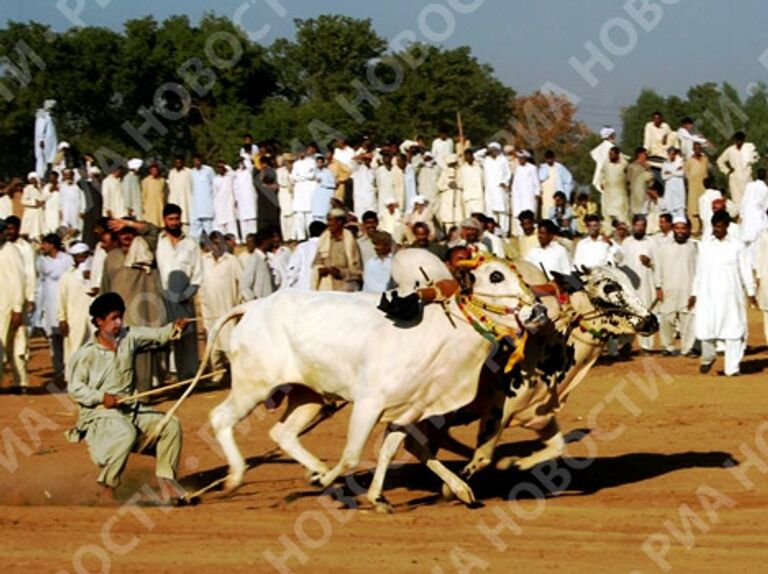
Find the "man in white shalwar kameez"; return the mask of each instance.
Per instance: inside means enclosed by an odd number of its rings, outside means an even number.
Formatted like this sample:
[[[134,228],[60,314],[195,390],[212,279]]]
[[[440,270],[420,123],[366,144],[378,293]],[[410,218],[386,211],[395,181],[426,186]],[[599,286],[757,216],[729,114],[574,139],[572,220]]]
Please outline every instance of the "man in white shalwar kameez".
[[[664,182],[664,197],[667,208],[673,216],[684,216],[686,209],[686,202],[685,175],[684,164],[677,148],[671,147],[667,150],[667,159],[662,166],[662,178]]]
[[[112,218],[122,218],[128,215],[125,205],[122,186],[123,172],[122,166],[116,166],[106,178],[102,181],[101,191],[103,199],[102,210],[102,216]]]
[[[49,183],[44,186],[43,191],[43,196],[45,201],[44,214],[44,233],[56,233],[61,225],[62,221],[61,212],[61,205],[59,176],[58,172],[52,171],[49,175]]]
[[[48,169],[49,164],[52,164],[58,148],[58,141],[55,123],[52,115],[52,111],[56,104],[55,100],[49,99],[44,102],[43,107],[37,110],[35,122],[35,151],[36,165],[35,169],[42,178]]]
[[[42,235],[45,222],[44,212],[45,202],[45,198],[40,183],[40,175],[36,172],[30,172],[27,176],[28,183],[24,188],[22,193],[21,202],[24,208],[21,223],[21,234],[26,236],[31,240],[37,240]]]
[[[72,169],[65,169],[63,172],[63,180],[60,190],[60,200],[61,206],[62,224],[72,230],[81,232],[83,228],[83,223],[87,208],[85,193],[74,181],[74,175]]]
[[[235,208],[234,183],[234,172],[225,162],[221,161],[217,163],[217,173],[214,179],[213,189],[214,197],[214,219],[213,224],[214,230],[218,231],[224,234],[230,234],[238,235],[238,229]]]
[[[621,246],[623,254],[623,264],[630,268],[637,276],[640,282],[635,289],[636,293],[645,307],[651,309],[656,299],[656,292],[653,278],[655,242],[646,235],[647,223],[645,215],[638,214],[632,217],[632,235],[624,240]],[[648,352],[653,350],[654,342],[654,336],[638,336],[638,342],[641,349]]]
[[[378,202],[376,184],[376,171],[372,167],[372,154],[366,153],[354,157],[352,179],[353,185],[352,189],[353,211],[360,217],[368,211],[378,211]]]
[[[287,276],[287,287],[308,290],[312,290],[312,268],[317,252],[319,240],[319,236],[325,231],[326,225],[321,222],[312,222],[309,227],[310,238],[298,244],[294,250],[289,261]]]
[[[242,269],[237,257],[227,252],[223,235],[215,230],[211,235],[202,258],[202,281],[199,291],[200,303],[204,327],[208,333],[218,318],[227,313],[240,302],[240,281],[242,273]],[[229,340],[234,323],[230,322],[223,327],[215,342],[211,358],[213,372],[224,368],[226,354],[229,350]],[[222,376],[216,378],[221,381]]]
[[[497,142],[490,142],[487,147],[487,154],[483,161],[485,204],[485,214],[498,222],[503,236],[509,236],[510,230],[510,202],[509,189],[512,172],[507,158],[501,152],[503,147]]]
[[[712,217],[713,235],[701,242],[693,288],[693,295],[696,306],[696,336],[701,341],[702,349],[700,372],[707,373],[716,359],[716,343],[722,340],[725,344],[725,375],[734,376],[740,374],[740,363],[746,347],[747,321],[747,298],[752,306],[757,307],[754,278],[743,243],[728,238],[730,217],[726,211],[718,211]]]
[[[193,167],[190,172],[191,184],[192,213],[190,217],[190,236],[196,240],[200,238],[203,233],[208,234],[212,231],[214,211],[213,206],[213,182],[215,174],[213,169],[208,165],[204,164],[201,156],[196,154],[193,158]],[[187,329],[184,333],[188,333],[191,329]]]
[[[192,192],[191,171],[185,164],[184,159],[180,157],[176,157],[173,162],[173,168],[169,171],[167,179],[168,191],[167,203],[178,205],[182,211],[182,229],[186,232],[190,224],[192,200],[191,199]]]
[[[677,131],[678,146],[679,146],[684,162],[691,158],[693,154],[694,144],[698,143],[699,145],[710,147],[709,141],[704,137],[696,133],[693,118],[686,117],[681,120],[681,126]]]
[[[294,185],[293,207],[294,229],[294,238],[300,241],[307,238],[308,226],[311,221],[312,198],[316,185],[316,162],[314,156],[317,148],[313,145],[309,145],[306,150],[299,153],[299,159],[294,162],[290,175]]]
[[[544,157],[545,161],[538,168],[538,176],[541,183],[541,214],[543,218],[547,217],[552,207],[554,207],[554,194],[559,191],[563,192],[568,200],[574,199],[572,195],[574,183],[572,175],[568,169],[561,163],[556,161],[556,156],[553,150],[546,150]]]
[[[25,275],[21,258],[17,250],[11,243],[6,241],[5,234],[5,220],[0,220],[0,266],[3,270],[3,281],[0,281],[0,380],[4,379],[4,366],[6,362],[6,355],[14,345],[7,335],[19,329],[24,329],[22,322],[25,303]]]
[[[312,221],[326,221],[328,212],[331,208],[331,199],[333,198],[336,185],[336,180],[333,174],[327,165],[325,157],[321,154],[315,154],[316,168],[316,186],[313,192],[311,206],[311,217]]]
[[[690,239],[691,225],[685,217],[678,216],[673,222],[674,241],[665,243],[654,251],[654,280],[656,288],[656,297],[659,301],[658,310],[661,318],[659,331],[664,354],[668,356],[678,354],[674,347],[676,329],[680,332],[681,345],[680,352],[684,355],[691,356],[696,339],[693,307],[690,299],[692,292],[698,254],[698,243]]]
[[[11,216],[4,221],[6,226],[4,237],[8,245],[16,249],[20,258],[23,273],[24,295],[24,303],[21,323],[18,328],[12,329],[8,334],[7,353],[13,353],[10,361],[13,373],[13,385],[22,388],[29,385],[29,379],[27,367],[29,356],[29,328],[35,308],[37,285],[36,258],[35,249],[30,242],[20,236],[21,223],[17,217]],[[16,278],[10,278],[11,284],[16,284]],[[8,268],[11,274],[13,268]],[[3,277],[10,276],[5,273]]]
[[[768,344],[768,229],[764,229],[754,243],[754,269],[756,278],[758,283],[757,290],[757,298],[760,309],[762,313],[764,338]]]
[[[752,181],[752,166],[759,160],[759,156],[753,143],[747,142],[745,133],[740,131],[733,135],[733,144],[724,150],[717,160],[717,166],[722,173],[728,176],[728,186],[731,198],[739,209],[746,185]]]
[[[663,117],[661,113],[657,111],[652,114],[652,120],[645,124],[643,146],[648,152],[650,163],[655,167],[661,167],[667,154],[667,149],[674,144],[671,140],[672,131],[669,125],[663,121]]]
[[[617,245],[611,240],[601,234],[600,218],[596,215],[592,214],[584,217],[588,235],[582,238],[577,242],[574,254],[574,268],[579,269],[583,266],[588,268],[605,265],[612,263],[620,263],[622,259],[621,247]]]
[[[257,226],[257,212],[256,189],[254,183],[252,165],[246,157],[241,157],[234,175],[233,191],[236,205],[237,217],[239,224],[239,232],[238,236],[240,241],[244,241],[248,234],[256,232]]]
[[[464,204],[464,213],[468,215],[475,213],[485,213],[484,189],[483,184],[484,176],[482,166],[476,161],[472,150],[466,150],[464,153],[464,162],[459,166],[458,173],[458,183],[462,196]]]
[[[202,281],[201,251],[197,241],[183,232],[180,207],[168,203],[163,209],[163,222],[165,227],[158,237],[155,257],[166,306],[167,317],[174,321],[178,319],[195,317],[195,307],[194,298]],[[187,379],[193,377],[198,368],[199,356],[197,344],[197,330],[193,321],[179,338],[173,341],[172,347],[178,379]]]
[[[291,179],[291,172],[294,161],[294,154],[285,152],[282,156],[282,165],[276,169],[276,180],[278,187],[278,201],[280,212],[280,223],[281,235],[285,241],[291,241],[295,239],[295,229],[293,213],[293,182]]]
[[[431,152],[432,156],[440,167],[443,168],[447,166],[445,160],[447,156],[454,153],[455,149],[454,148],[455,145],[453,140],[447,136],[446,130],[441,129],[438,134],[438,137],[433,140],[431,148]]]
[[[524,211],[531,211],[535,214],[539,212],[541,193],[541,188],[536,165],[531,162],[531,154],[526,150],[517,151],[518,165],[513,176],[511,189],[512,223],[512,234],[517,237],[523,233],[519,225],[518,216]]]
[[[603,164],[607,162],[611,148],[615,147],[615,130],[607,126],[600,130],[601,143],[590,151],[590,155],[595,164],[595,170],[593,174],[592,184],[595,189],[602,192],[601,184]]]
[[[39,280],[36,306],[38,312],[36,316],[35,326],[43,329],[48,340],[53,365],[54,373],[57,378],[63,378],[64,374],[63,341],[63,336],[59,328],[58,315],[58,304],[59,300],[58,291],[60,279],[72,266],[74,262],[71,256],[62,249],[61,239],[56,234],[47,234],[41,242],[41,252],[43,256],[37,259],[37,272]]]
[[[766,168],[759,168],[757,172],[757,179],[747,184],[740,208],[740,238],[746,245],[752,262],[754,253],[751,246],[768,226],[768,216],[766,212],[768,208],[768,185],[766,185]]]
[[[63,274],[59,283],[57,317],[60,332],[64,338],[63,354],[65,366],[70,364],[70,360],[75,351],[87,341],[91,334],[90,316],[88,310],[93,299],[93,289],[90,282],[90,273],[92,261],[89,248],[85,243],[79,242],[71,246],[68,251],[74,262],[73,266]]]
[[[558,226],[552,221],[548,219],[539,222],[538,231],[538,245],[532,248],[525,257],[526,260],[534,264],[537,268],[542,268],[552,279],[552,272],[564,274],[568,274],[572,271],[572,266],[569,254],[565,247],[557,241]]]
[[[143,160],[134,157],[127,162],[127,171],[124,176],[122,182],[122,186],[124,201],[124,205],[128,216],[132,217],[139,221],[143,220],[143,212],[141,200],[141,181],[138,173],[143,164]]]

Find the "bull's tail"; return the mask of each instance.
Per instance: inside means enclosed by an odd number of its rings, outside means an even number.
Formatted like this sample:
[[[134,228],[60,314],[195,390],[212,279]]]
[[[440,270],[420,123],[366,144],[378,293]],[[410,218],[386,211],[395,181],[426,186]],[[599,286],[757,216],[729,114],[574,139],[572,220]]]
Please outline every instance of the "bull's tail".
[[[147,446],[151,444],[158,438],[160,433],[177,411],[186,398],[192,393],[203,374],[208,364],[217,338],[224,325],[233,319],[241,317],[245,314],[246,308],[246,304],[242,304],[235,307],[216,321],[209,331],[206,343],[206,348],[204,354],[194,378],[187,388],[172,407],[165,414],[159,423],[155,425],[151,432],[147,434],[139,447],[138,452],[142,452]]]

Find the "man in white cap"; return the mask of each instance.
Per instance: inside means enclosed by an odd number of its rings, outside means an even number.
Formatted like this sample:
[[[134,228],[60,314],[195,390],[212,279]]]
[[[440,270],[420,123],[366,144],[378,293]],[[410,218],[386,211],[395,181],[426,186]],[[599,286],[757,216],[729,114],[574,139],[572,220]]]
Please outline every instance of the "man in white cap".
[[[660,315],[660,335],[664,355],[669,356],[679,354],[692,355],[695,342],[694,313],[690,298],[692,294],[693,283],[696,272],[696,264],[699,244],[690,238],[691,226],[685,216],[678,215],[673,220],[674,241],[662,244],[654,253],[653,273],[656,290],[656,298],[659,302],[657,311]],[[679,330],[681,343],[679,352],[675,347],[675,330]]]
[[[92,301],[93,290],[91,284],[91,275],[92,260],[88,245],[82,242],[77,242],[68,249],[68,253],[74,260],[72,267],[63,274],[59,282],[57,316],[60,334],[64,337],[63,350],[64,366],[68,365],[74,352],[84,344],[91,335],[90,320],[88,310]]]
[[[58,141],[55,123],[52,115],[52,111],[56,104],[56,100],[48,99],[44,101],[43,107],[37,110],[35,122],[35,147],[34,151],[36,160],[35,169],[40,176],[43,177],[54,160],[55,155],[58,147]]]
[[[490,142],[487,147],[487,154],[483,163],[485,203],[485,214],[498,221],[503,235],[508,236],[510,231],[509,192],[510,181],[512,174],[508,160],[501,154],[502,148],[498,142]]]
[[[141,189],[141,178],[139,174],[144,162],[138,158],[134,158],[127,161],[122,182],[123,196],[126,210],[128,217],[132,217],[138,220],[145,220]]]
[[[430,230],[430,236],[434,236],[433,213],[426,198],[420,195],[416,195],[413,202],[414,206],[413,211],[405,216],[405,224],[412,233],[415,224],[420,222],[426,224]]]
[[[464,212],[468,214],[477,213],[485,213],[484,191],[483,182],[484,179],[482,166],[475,160],[473,151],[469,149],[464,152],[464,162],[459,166],[458,179],[459,185],[464,203]]]
[[[437,183],[439,176],[440,168],[432,156],[431,152],[427,151],[422,155],[422,161],[418,164],[416,176],[418,193],[427,199],[433,206],[436,205],[438,196],[437,187]]]
[[[590,151],[590,155],[595,163],[595,170],[593,175],[592,184],[596,190],[601,191],[601,174],[603,164],[608,161],[609,152],[615,145],[615,130],[609,126],[605,126],[600,131],[601,143]]]
[[[65,169],[63,172],[63,181],[60,187],[60,195],[61,223],[69,229],[77,232],[81,232],[83,228],[83,224],[87,209],[85,193],[74,181],[74,173],[72,169]]]
[[[517,153],[518,161],[518,166],[513,177],[511,193],[512,213],[512,235],[519,236],[522,232],[517,217],[522,212],[528,210],[538,213],[539,211],[541,195],[541,188],[536,165],[531,161],[531,154],[526,150],[521,150]]]
[[[40,175],[36,172],[30,172],[27,176],[28,184],[24,187],[21,200],[24,209],[21,222],[21,234],[27,237],[31,240],[37,240],[43,234],[44,222],[44,214],[45,198],[40,183]]]
[[[53,162],[53,170],[57,171],[61,175],[67,166],[67,157],[70,147],[71,147],[69,143],[65,141],[59,143]]]

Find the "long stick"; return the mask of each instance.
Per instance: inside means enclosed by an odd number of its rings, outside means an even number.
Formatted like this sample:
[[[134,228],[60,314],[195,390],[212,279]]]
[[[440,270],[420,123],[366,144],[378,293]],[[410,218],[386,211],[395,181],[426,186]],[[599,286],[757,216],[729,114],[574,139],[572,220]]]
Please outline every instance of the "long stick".
[[[172,384],[134,394],[130,396],[120,398],[117,402],[119,404],[145,397],[163,393],[171,389],[190,384],[194,379],[194,377],[189,379]],[[209,378],[226,373],[226,369],[221,369],[201,376],[200,380]]]
[[[459,140],[463,150],[464,144],[464,138],[463,125],[461,115],[460,111],[459,113],[458,111],[456,115],[457,117],[457,124],[458,128]]]

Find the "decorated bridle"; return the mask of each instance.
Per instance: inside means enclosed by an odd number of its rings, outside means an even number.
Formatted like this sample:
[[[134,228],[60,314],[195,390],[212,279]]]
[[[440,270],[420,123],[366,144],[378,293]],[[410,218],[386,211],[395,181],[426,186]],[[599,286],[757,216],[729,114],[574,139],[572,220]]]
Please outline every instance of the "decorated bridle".
[[[514,346],[514,350],[511,354],[504,369],[504,373],[508,373],[523,359],[528,333],[519,317],[519,313],[525,304],[532,305],[535,301],[535,296],[514,263],[510,262],[488,255],[478,255],[472,259],[459,262],[459,267],[463,269],[475,269],[485,262],[496,260],[510,269],[524,288],[523,293],[509,294],[492,294],[474,291],[467,293],[458,292],[455,296],[456,303],[466,321],[482,336],[494,345],[503,340],[511,340]],[[518,304],[514,307],[494,304],[483,300],[478,296],[509,297],[518,298]],[[500,316],[514,316],[518,329],[507,327],[494,320],[493,315]]]

